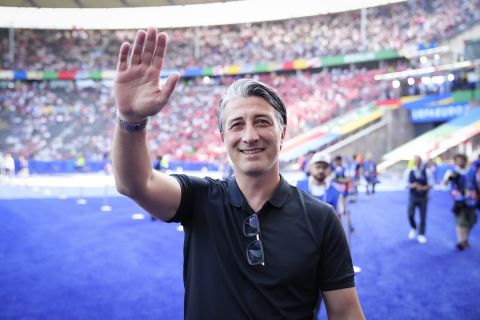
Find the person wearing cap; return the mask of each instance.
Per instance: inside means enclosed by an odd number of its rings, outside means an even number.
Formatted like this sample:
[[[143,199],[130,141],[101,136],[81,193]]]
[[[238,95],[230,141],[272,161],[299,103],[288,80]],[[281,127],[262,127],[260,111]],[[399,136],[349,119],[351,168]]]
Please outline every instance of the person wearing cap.
[[[129,43],[123,43],[120,51],[114,90],[118,118],[113,140],[113,164],[117,191],[133,199],[148,212],[163,221],[181,223],[184,230],[184,284],[185,288],[184,319],[312,319],[321,289],[325,300],[329,319],[365,319],[355,288],[353,265],[345,233],[332,208],[292,186],[280,175],[279,156],[286,133],[287,117],[285,104],[274,89],[260,82],[250,79],[239,79],[230,85],[220,102],[217,112],[220,135],[232,164],[235,175],[224,179],[201,178],[182,174],[169,175],[152,169],[147,140],[147,124],[149,116],[154,116],[165,107],[179,79],[179,74],[171,73],[164,85],[160,86],[160,77],[168,36],[151,28],[146,31],[138,31],[132,50]]]
[[[331,159],[327,153],[317,152],[312,157],[308,165],[310,174],[308,178],[297,182],[297,187],[302,190],[314,196],[318,199],[331,205],[336,211],[338,207],[338,203],[340,198],[340,192],[332,183],[333,178],[332,174]]]
[[[303,191],[308,193],[320,200],[331,205],[336,212],[340,195],[340,191],[336,187],[332,185],[333,176],[332,175],[331,159],[329,155],[321,152],[316,152],[310,159],[308,165],[308,175],[306,179],[297,181],[297,187]],[[315,313],[318,318],[321,309],[322,297],[321,295]]]

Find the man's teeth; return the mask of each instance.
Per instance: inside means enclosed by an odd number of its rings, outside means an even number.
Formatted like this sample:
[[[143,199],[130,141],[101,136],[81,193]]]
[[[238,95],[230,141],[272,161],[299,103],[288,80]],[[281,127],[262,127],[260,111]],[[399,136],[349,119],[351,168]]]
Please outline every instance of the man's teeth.
[[[243,150],[242,152],[246,154],[253,154],[258,153],[262,151],[262,149],[255,149],[251,150]]]

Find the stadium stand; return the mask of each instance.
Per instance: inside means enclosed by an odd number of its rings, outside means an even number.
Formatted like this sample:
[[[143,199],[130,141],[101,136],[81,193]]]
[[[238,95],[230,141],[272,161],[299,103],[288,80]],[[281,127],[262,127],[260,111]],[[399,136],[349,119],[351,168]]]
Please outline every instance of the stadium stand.
[[[166,64],[167,68],[205,67],[210,66],[248,64],[262,62],[282,62],[301,58],[310,59],[325,56],[391,49],[400,50],[410,45],[427,47],[448,38],[480,20],[480,12],[476,9],[480,4],[478,0],[437,0],[433,1],[410,1],[367,9],[368,13],[366,41],[362,41],[360,34],[360,12],[355,11],[270,22],[164,30],[170,35],[169,53]],[[8,60],[8,30],[2,28],[0,35],[2,58],[1,69],[38,71],[45,70],[107,70],[116,68],[117,52],[121,42],[133,39],[136,30],[47,30],[15,29],[15,61]]]
[[[359,35],[360,13],[355,11],[270,22],[164,30],[170,35],[169,53],[166,68],[184,70],[184,76],[168,108],[152,119],[149,140],[154,154],[168,154],[176,160],[217,161],[223,158],[223,148],[216,132],[216,106],[227,85],[240,75],[252,76],[277,88],[288,107],[289,124],[287,138],[295,137],[351,110],[367,106],[373,101],[400,97],[387,83],[373,80],[376,74],[407,69],[408,65],[404,59],[386,63],[385,59],[402,57],[397,51],[409,47],[424,47],[449,38],[480,20],[479,0],[436,0],[427,2],[412,1],[369,8],[366,30],[368,42],[363,42]],[[135,30],[56,30],[14,29],[14,42],[13,55],[8,29],[0,29],[0,79],[0,94],[1,116],[0,137],[4,151],[43,161],[74,159],[83,155],[90,161],[100,161],[109,153],[115,107],[111,92],[111,81],[120,43],[134,38]],[[365,51],[384,53],[373,58],[374,63],[355,66],[351,64]],[[412,93],[423,93],[419,86]],[[304,153],[310,147],[303,146]]]
[[[17,82],[0,97],[2,119],[5,119],[5,126],[0,129],[0,135],[5,142],[4,146],[16,154],[24,154],[39,160],[56,160],[69,159],[84,155],[90,160],[101,160],[110,149],[110,139],[114,125],[115,109],[110,87],[100,82],[88,82],[92,87],[81,87],[74,81],[56,81],[48,84],[44,82]],[[235,77],[212,78],[208,84],[199,78],[184,81],[178,86],[177,91],[168,107],[151,120],[151,133],[149,137],[152,149],[159,154],[169,154],[179,160],[217,161],[224,155],[219,136],[213,128],[217,128],[216,111],[220,97],[225,91],[225,86],[234,81]],[[373,76],[380,71],[362,69],[351,71],[334,69],[329,72],[324,71],[315,73],[307,71],[281,75],[263,74],[258,76],[259,80],[278,88],[288,107],[289,121],[288,136],[292,137],[306,130],[377,98],[382,94],[382,84],[375,81]],[[359,83],[368,84],[364,89],[359,89]],[[318,112],[318,106],[322,106],[322,112]]]

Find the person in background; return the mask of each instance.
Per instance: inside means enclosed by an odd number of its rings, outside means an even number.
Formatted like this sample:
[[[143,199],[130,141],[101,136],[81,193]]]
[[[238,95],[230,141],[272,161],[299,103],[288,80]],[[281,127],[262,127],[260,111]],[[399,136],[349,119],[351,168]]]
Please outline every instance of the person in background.
[[[438,182],[436,176],[437,178],[437,168],[438,168],[437,164],[434,159],[431,158],[427,160],[425,167],[427,171],[427,175],[428,174],[432,177],[433,183],[435,186]]]
[[[332,168],[330,164],[331,159],[329,155],[321,152],[316,152],[311,158],[308,166],[310,175],[305,179],[297,182],[297,187],[302,190],[312,195],[322,201],[331,205],[337,211],[339,201],[341,197],[341,192],[332,184],[334,177],[332,174]]]
[[[470,247],[469,239],[469,235],[473,227],[477,221],[478,187],[478,163],[475,161],[470,170],[467,166],[468,160],[467,155],[458,153],[453,156],[454,167],[446,172],[443,180],[444,184],[450,185],[450,192],[453,202],[452,210],[455,218],[457,243],[456,248],[460,251]]]
[[[0,178],[6,175],[5,160],[5,155],[1,150],[0,152]]]
[[[29,163],[27,159],[24,155],[20,155],[18,159],[18,176],[22,177],[26,177],[29,176]]]
[[[410,230],[408,234],[408,239],[413,239],[417,238],[417,241],[421,244],[427,243],[427,238],[425,234],[426,230],[427,209],[429,197],[429,191],[433,185],[432,178],[427,172],[427,171],[423,165],[421,157],[417,154],[414,158],[414,168],[409,171],[408,176],[409,202],[408,200],[408,217],[410,225]],[[420,224],[417,230],[417,224],[415,220],[415,211],[417,207],[420,214]]]
[[[83,172],[87,171],[86,158],[82,155],[79,155],[75,161],[75,171],[78,172]]]
[[[337,155],[334,159],[333,165],[334,175],[334,184],[340,192],[341,196],[339,204],[337,208],[337,212],[340,219],[342,221],[345,215],[348,224],[349,232],[353,232],[354,228],[351,219],[350,213],[347,206],[351,180],[351,178],[347,176],[345,166],[344,168],[343,159],[341,155]]]
[[[168,162],[163,155],[157,155],[157,156],[153,164],[153,168],[158,171],[164,172],[169,168],[169,164]]]
[[[357,199],[358,195],[358,186],[360,182],[362,167],[362,162],[363,160],[360,154],[354,154],[349,164],[349,177],[351,178],[349,192],[349,201],[354,203]]]
[[[15,174],[15,161],[13,157],[12,153],[9,152],[5,154],[4,161],[5,175],[9,177],[13,177]]]
[[[363,175],[366,182],[366,195],[375,194],[375,187],[378,182],[377,164],[370,153],[368,153],[364,162],[363,163]]]
[[[331,205],[336,211],[338,206],[339,199],[341,198],[339,190],[332,184],[333,178],[331,164],[330,166],[331,159],[329,155],[321,152],[317,152],[310,157],[310,161],[308,165],[309,176],[305,179],[298,181],[296,186],[300,189],[322,201]],[[320,297],[318,305],[315,311],[315,315],[314,319],[316,319],[321,309],[322,297],[320,293]]]

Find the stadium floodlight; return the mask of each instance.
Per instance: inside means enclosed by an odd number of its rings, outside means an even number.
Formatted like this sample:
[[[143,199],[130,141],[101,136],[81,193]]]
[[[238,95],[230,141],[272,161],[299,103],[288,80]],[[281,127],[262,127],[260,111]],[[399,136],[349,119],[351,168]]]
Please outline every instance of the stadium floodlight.
[[[393,80],[392,83],[392,87],[396,89],[400,87],[400,81],[398,80]]]

